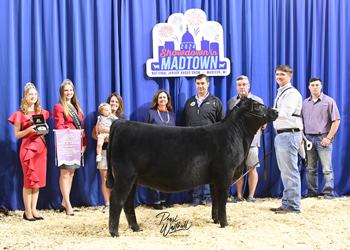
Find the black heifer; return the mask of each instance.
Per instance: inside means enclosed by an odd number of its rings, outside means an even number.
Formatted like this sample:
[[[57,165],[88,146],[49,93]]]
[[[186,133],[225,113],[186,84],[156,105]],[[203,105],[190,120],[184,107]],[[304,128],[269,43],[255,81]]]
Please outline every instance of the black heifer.
[[[215,223],[220,223],[221,227],[227,226],[226,209],[226,204],[231,181],[239,178],[244,168],[244,161],[253,138],[259,127],[277,118],[277,113],[272,109],[248,98],[242,98],[240,102],[221,122],[211,125],[199,127],[169,127],[128,121],[120,119],[115,121],[112,126],[109,138],[107,187],[112,189],[110,201],[109,231],[112,236],[119,236],[118,230],[121,211],[123,207],[129,225],[133,231],[140,231],[135,215],[134,204],[135,195],[138,183],[145,186],[168,193],[188,190],[204,184],[210,184],[212,200],[212,217]],[[112,171],[113,170],[115,178],[113,178]]]

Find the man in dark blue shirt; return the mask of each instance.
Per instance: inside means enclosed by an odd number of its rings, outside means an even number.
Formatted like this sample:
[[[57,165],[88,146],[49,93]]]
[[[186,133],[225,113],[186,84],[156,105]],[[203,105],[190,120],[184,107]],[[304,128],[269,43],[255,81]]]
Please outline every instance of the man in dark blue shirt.
[[[222,103],[219,98],[216,97],[208,92],[209,82],[209,77],[204,74],[201,74],[196,77],[196,86],[197,94],[194,96],[189,98],[186,102],[183,114],[182,121],[182,126],[192,126],[192,127],[212,124],[221,121],[225,116],[225,115]],[[203,193],[203,186],[198,187],[194,189],[193,196],[193,201],[189,206],[196,206],[202,203],[204,199],[207,206],[212,204],[209,185],[208,184],[204,186],[204,196]]]

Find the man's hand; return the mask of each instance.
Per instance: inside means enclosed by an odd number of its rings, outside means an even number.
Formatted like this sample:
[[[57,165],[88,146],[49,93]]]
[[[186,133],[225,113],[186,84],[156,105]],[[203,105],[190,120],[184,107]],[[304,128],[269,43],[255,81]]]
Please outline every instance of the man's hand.
[[[326,147],[330,144],[328,143],[331,143],[331,139],[330,141],[326,136],[325,139],[324,137],[321,143],[320,142],[321,146]]]

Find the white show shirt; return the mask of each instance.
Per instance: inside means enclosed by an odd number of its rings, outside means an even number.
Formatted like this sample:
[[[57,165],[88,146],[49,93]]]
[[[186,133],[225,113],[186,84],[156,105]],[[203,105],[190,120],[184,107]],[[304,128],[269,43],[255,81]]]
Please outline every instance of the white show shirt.
[[[292,116],[293,114],[300,115],[302,106],[302,97],[298,90],[292,87],[291,82],[282,87],[278,88],[277,96],[275,100],[274,107],[275,109],[277,106],[278,114],[278,118],[273,123],[275,130],[298,128],[301,130],[303,129],[302,121],[300,117]],[[287,90],[285,89],[290,88]]]

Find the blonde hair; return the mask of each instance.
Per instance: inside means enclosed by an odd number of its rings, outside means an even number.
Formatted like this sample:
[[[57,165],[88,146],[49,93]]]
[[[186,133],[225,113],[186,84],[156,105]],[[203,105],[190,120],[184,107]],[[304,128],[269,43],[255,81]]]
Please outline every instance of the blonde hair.
[[[107,106],[111,106],[107,103],[101,103],[98,108],[99,113],[102,115],[103,115],[102,112],[103,112],[103,108]]]
[[[23,91],[23,96],[20,107],[20,110],[23,114],[28,115],[29,113],[28,107],[29,99],[29,90],[32,89],[36,90],[37,94],[37,100],[35,104],[34,105],[34,110],[36,114],[41,114],[42,112],[40,104],[40,101],[39,94],[36,88],[34,87],[29,87]]]
[[[70,111],[69,110],[65,95],[64,94],[64,89],[66,85],[68,85],[72,87],[73,91],[73,96],[71,100],[71,103],[78,108],[84,118],[84,114],[82,110],[81,109],[78,99],[77,100],[75,88],[71,80],[69,79],[65,79],[62,83],[60,87],[60,93],[59,102],[63,105],[64,111],[64,116],[67,117],[69,113],[71,115]]]

